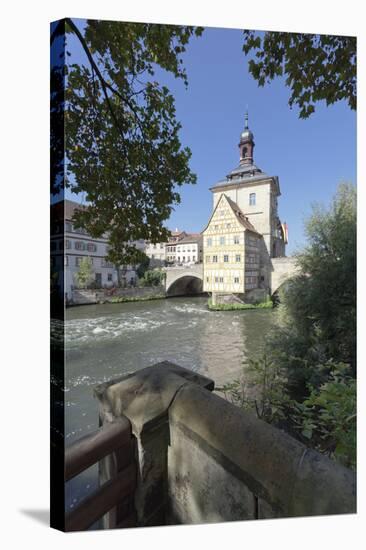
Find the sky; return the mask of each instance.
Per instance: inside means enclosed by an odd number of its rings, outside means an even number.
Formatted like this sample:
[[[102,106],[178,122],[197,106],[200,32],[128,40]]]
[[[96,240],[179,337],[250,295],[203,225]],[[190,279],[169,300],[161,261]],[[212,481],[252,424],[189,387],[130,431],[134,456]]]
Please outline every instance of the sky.
[[[289,241],[287,255],[295,252],[305,245],[304,220],[309,216],[313,202],[329,204],[340,181],[346,181],[356,184],[356,113],[350,110],[345,100],[328,107],[323,102],[317,103],[315,113],[305,120],[298,118],[298,108],[290,109],[288,103],[290,92],[282,78],[260,88],[248,71],[248,60],[242,51],[243,38],[242,31],[233,29],[206,28],[202,36],[191,40],[183,57],[188,76],[189,85],[187,90],[182,82],[161,71],[157,74],[159,82],[168,86],[175,98],[177,119],[183,124],[180,134],[182,146],[188,146],[192,152],[190,167],[197,176],[197,184],[180,186],[181,204],[177,205],[166,225],[171,229],[177,228],[190,232],[199,232],[204,229],[212,212],[212,194],[209,189],[239,164],[238,142],[244,123],[244,115],[248,105],[249,125],[255,140],[254,163],[267,174],[279,176],[281,195],[278,201],[279,215],[282,222],[287,222],[289,229]],[[79,42],[71,40],[69,46],[74,60],[84,59]],[[66,198],[79,199],[67,193]]]

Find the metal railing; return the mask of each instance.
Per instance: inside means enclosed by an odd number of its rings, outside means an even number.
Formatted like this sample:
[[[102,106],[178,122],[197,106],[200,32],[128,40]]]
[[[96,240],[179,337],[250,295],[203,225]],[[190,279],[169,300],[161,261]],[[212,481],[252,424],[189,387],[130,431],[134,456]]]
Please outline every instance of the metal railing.
[[[66,515],[65,522],[65,531],[77,531],[86,530],[98,520],[115,507],[119,508],[118,521],[115,527],[135,526],[136,521],[133,502],[136,485],[136,467],[134,461],[134,439],[131,432],[130,422],[125,416],[115,421],[104,425],[96,431],[81,438],[65,449],[65,483],[85,470],[115,452],[118,466],[114,476],[103,484],[79,504],[76,509]]]

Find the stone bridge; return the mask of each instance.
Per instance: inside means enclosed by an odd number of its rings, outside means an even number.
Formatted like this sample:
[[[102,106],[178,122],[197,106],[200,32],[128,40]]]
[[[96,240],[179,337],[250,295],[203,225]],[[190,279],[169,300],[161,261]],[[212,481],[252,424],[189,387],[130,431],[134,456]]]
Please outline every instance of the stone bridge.
[[[176,296],[198,294],[203,293],[203,263],[198,264],[194,264],[190,266],[173,267],[165,268],[166,276],[165,288],[167,296]]]
[[[297,274],[299,270],[297,266],[295,257],[280,257],[276,258],[271,258],[272,271],[270,275],[271,285],[271,295],[273,295],[288,279]]]
[[[203,263],[187,266],[181,266],[165,268],[166,276],[166,281],[165,286],[167,296],[177,296],[197,294],[203,292]],[[296,265],[296,259],[293,257],[280,257],[278,258],[271,258],[271,264],[269,270],[270,271],[268,279],[271,281],[270,290],[271,296],[281,287],[284,282],[297,273],[298,269]]]

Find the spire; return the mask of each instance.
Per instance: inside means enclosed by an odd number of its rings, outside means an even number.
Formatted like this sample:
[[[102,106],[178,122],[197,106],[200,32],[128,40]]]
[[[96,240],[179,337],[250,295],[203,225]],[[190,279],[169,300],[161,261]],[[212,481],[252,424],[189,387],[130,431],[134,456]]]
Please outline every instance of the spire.
[[[245,113],[244,122],[244,131],[241,133],[239,145],[240,157],[240,164],[253,164],[253,160],[254,138],[253,134],[250,130],[248,124],[248,106]]]

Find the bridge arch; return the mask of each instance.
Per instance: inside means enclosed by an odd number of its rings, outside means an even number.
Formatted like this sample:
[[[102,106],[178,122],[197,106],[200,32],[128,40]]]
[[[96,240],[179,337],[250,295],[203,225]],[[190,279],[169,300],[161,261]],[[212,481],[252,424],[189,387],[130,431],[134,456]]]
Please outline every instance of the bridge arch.
[[[203,282],[202,277],[195,273],[185,272],[187,273],[183,273],[166,283],[166,296],[175,296],[190,295],[201,294],[203,291]]]
[[[297,274],[298,274],[299,270],[295,257],[283,257],[281,258],[272,258],[271,261],[272,265],[271,282],[271,287],[270,292],[271,296],[278,294],[279,289],[286,286],[287,281]]]

